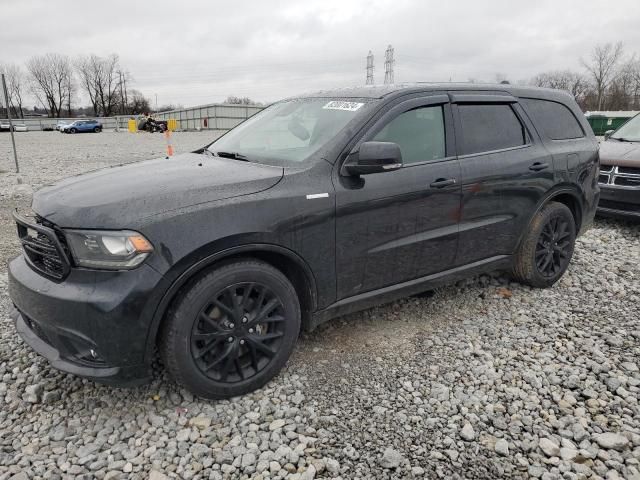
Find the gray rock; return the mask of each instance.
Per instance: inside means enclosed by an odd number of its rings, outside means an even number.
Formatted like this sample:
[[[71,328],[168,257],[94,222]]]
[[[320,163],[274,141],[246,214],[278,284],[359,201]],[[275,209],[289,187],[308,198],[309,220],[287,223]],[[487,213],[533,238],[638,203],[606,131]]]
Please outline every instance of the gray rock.
[[[542,451],[549,457],[554,457],[560,455],[560,448],[558,444],[554,441],[548,438],[541,438],[539,442],[539,446]]]
[[[392,469],[399,467],[404,460],[404,458],[401,453],[396,450],[392,448],[388,447],[384,452],[380,460],[380,464],[383,468]]]
[[[286,422],[284,419],[279,419],[272,421],[269,425],[269,430],[272,431],[277,430],[285,426]]]
[[[30,385],[26,386],[22,399],[26,402],[35,404],[40,402],[42,398],[43,390],[43,386],[40,384]]]
[[[628,446],[629,440],[625,436],[614,433],[608,432],[606,433],[602,433],[594,436],[595,442],[602,448],[607,449],[622,450]]]
[[[499,439],[495,444],[494,448],[496,453],[500,455],[505,456],[509,455],[509,446],[508,442],[504,439]]]
[[[476,435],[474,430],[471,424],[467,422],[463,427],[460,432],[460,437],[469,442],[474,440]]]

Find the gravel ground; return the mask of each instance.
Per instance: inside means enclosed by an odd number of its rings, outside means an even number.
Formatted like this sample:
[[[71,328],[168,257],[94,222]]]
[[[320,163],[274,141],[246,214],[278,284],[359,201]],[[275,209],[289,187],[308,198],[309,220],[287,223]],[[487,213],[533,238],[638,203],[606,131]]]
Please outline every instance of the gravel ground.
[[[447,478],[640,479],[640,225],[600,219],[578,242],[573,262],[566,276],[551,290],[532,290],[500,276],[481,276],[423,295],[335,320],[304,336],[283,373],[262,390],[231,401],[209,402],[199,400],[160,377],[148,386],[129,390],[109,388],[56,371],[19,341],[8,318],[9,300],[6,294],[6,273],[0,273],[0,480],[38,478],[133,479],[208,478]],[[69,136],[32,132],[18,135],[26,185],[15,186],[15,174],[0,174],[0,255],[5,259],[19,251],[9,212],[15,205],[28,205],[31,191],[26,183],[37,185],[71,174],[106,165],[156,156],[165,149],[162,136],[119,133]],[[182,134],[173,137],[179,152],[205,144],[207,134]],[[11,169],[8,135],[0,135],[0,169]]]

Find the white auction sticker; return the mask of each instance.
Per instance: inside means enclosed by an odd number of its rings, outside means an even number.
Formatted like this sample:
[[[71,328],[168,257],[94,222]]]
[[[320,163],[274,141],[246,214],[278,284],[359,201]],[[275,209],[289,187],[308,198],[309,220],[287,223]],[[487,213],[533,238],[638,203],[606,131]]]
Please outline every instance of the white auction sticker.
[[[363,103],[352,102],[340,101],[331,101],[323,106],[323,109],[346,110],[344,111],[356,111],[365,104]]]

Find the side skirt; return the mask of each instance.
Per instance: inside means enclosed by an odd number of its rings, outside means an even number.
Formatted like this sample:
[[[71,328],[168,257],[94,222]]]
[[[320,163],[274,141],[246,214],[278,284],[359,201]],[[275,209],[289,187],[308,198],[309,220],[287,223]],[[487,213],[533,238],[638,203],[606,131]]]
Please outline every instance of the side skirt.
[[[394,301],[401,298],[413,295],[478,274],[493,271],[506,269],[511,266],[512,259],[511,255],[499,255],[441,272],[422,277],[398,284],[367,292],[343,299],[322,310],[314,312],[306,326],[306,331],[311,331],[321,324],[333,318]]]

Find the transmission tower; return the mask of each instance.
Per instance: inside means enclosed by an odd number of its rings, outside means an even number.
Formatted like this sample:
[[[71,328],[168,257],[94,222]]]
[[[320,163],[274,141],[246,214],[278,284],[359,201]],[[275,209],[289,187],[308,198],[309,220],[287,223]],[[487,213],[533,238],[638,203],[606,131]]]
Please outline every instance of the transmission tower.
[[[395,62],[394,57],[394,49],[390,44],[385,52],[385,73],[384,84],[394,84],[394,66]]]
[[[370,50],[367,56],[366,78],[366,85],[373,85],[374,83],[373,73],[374,69],[374,57],[371,51],[372,50]]]

